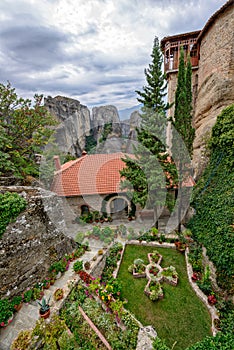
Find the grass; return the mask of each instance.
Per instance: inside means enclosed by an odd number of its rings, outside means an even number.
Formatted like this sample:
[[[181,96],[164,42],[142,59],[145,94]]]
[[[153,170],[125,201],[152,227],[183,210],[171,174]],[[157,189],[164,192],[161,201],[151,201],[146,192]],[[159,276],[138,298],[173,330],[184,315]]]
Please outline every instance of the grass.
[[[164,297],[161,301],[152,302],[144,293],[144,288],[147,282],[145,278],[135,279],[127,270],[129,265],[133,263],[134,259],[139,258],[143,259],[146,264],[148,263],[147,254],[156,249],[149,246],[141,246],[127,245],[124,254],[118,275],[118,279],[122,282],[123,290],[122,294],[128,301],[125,307],[130,310],[143,325],[152,325],[161,339],[164,339],[168,347],[172,347],[175,342],[174,350],[182,350],[201,340],[206,336],[211,334],[211,319],[208,310],[202,302],[196,295],[188,281],[184,255],[174,249],[164,248],[157,248],[158,252],[163,255],[161,266],[166,267],[172,265],[176,268],[179,278],[179,282],[176,287],[163,283]]]

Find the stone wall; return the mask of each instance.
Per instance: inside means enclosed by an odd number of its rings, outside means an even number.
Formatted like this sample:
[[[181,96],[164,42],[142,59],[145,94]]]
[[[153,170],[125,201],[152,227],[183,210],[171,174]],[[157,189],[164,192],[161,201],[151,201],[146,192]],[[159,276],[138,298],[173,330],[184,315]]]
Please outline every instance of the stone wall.
[[[199,176],[205,164],[205,159],[203,155],[205,140],[210,133],[211,129],[215,123],[217,117],[224,108],[234,102],[234,18],[234,6],[228,6],[226,10],[218,15],[204,33],[200,39],[200,55],[198,77],[198,89],[195,110],[195,119],[196,137],[194,143],[194,156],[193,161],[197,176]]]
[[[17,295],[25,291],[27,287],[31,287],[48,276],[47,270],[53,261],[60,259],[63,255],[72,251],[76,248],[76,243],[64,234],[65,228],[60,200],[55,194],[38,188],[32,187],[15,186],[7,187],[0,187],[1,194],[7,191],[20,193],[28,202],[26,210],[18,216],[17,220],[13,223],[9,224],[0,242],[0,297]]]

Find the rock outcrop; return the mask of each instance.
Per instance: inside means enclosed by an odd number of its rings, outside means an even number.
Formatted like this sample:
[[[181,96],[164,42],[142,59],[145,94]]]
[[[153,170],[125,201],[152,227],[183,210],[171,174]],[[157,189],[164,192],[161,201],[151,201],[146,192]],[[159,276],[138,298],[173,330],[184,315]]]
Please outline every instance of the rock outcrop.
[[[92,110],[92,128],[97,131],[100,136],[103,131],[104,125],[107,124],[111,123],[112,125],[112,131],[110,135],[108,136],[115,136],[120,137],[122,133],[121,131],[120,122],[118,111],[116,107],[112,105],[108,105],[106,106],[94,107]]]
[[[90,113],[89,109],[78,101],[74,99],[69,98],[60,96],[52,97],[49,96],[45,99],[44,104],[45,106],[51,114],[58,120],[59,124],[56,129],[55,135],[55,142],[61,152],[69,153],[75,156],[79,157],[84,149],[85,145],[86,135],[89,135],[91,128],[92,128],[91,123]]]
[[[25,211],[19,215],[15,223],[10,224],[3,235],[0,244],[0,297],[18,295],[25,291],[28,287],[32,287],[38,282],[43,281],[48,275],[47,271],[52,262],[73,251],[76,246],[74,240],[66,236],[63,232],[65,232],[65,223],[63,219],[63,212],[60,200],[54,193],[33,187],[16,186],[4,187],[0,187],[1,193],[7,192],[16,192],[24,197],[27,201],[27,207]]]
[[[194,143],[194,150],[193,163],[196,170],[196,175],[199,176],[203,170],[206,160],[204,156],[205,143],[215,122],[217,117],[225,107],[234,102],[234,30],[234,7],[232,1],[228,1],[223,7],[212,16],[205,26],[198,38],[200,45],[200,56],[198,74],[198,83],[195,110],[194,123],[196,130],[196,137]]]

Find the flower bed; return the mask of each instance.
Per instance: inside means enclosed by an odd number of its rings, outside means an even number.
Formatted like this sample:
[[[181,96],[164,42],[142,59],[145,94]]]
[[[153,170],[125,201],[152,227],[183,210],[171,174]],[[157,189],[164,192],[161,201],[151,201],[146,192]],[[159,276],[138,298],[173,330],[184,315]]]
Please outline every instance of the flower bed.
[[[153,252],[148,254],[148,259],[151,264],[156,264],[160,265],[162,260],[162,255],[160,255],[156,250],[154,251]]]
[[[163,270],[159,273],[159,277],[162,277],[165,282],[170,284],[174,286],[176,286],[178,283],[178,274],[174,266],[169,266],[169,267],[162,269]]]
[[[158,281],[148,280],[148,282],[144,290],[144,293],[153,301],[157,301],[155,300],[162,299],[164,297],[163,290],[161,285]]]
[[[162,287],[160,283],[165,282],[174,286],[178,285],[178,274],[174,266],[170,266],[166,268],[161,268],[160,264],[162,260],[162,255],[155,250],[151,253],[148,253],[148,259],[150,263],[145,267],[143,259],[135,259],[133,264],[128,267],[128,272],[132,273],[133,277],[142,278],[146,277],[148,280],[147,284],[143,292],[153,301],[155,301],[163,298],[163,292]]]

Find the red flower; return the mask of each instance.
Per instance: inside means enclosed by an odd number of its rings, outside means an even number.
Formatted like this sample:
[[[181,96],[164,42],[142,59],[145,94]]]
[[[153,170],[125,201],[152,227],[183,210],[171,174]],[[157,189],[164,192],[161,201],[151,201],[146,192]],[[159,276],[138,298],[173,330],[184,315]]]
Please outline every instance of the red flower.
[[[208,302],[212,305],[216,304],[217,302],[217,300],[214,295],[209,295],[208,298]]]

